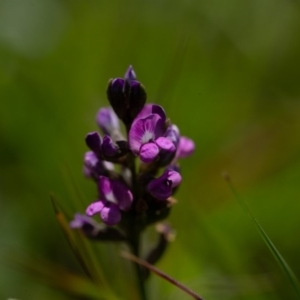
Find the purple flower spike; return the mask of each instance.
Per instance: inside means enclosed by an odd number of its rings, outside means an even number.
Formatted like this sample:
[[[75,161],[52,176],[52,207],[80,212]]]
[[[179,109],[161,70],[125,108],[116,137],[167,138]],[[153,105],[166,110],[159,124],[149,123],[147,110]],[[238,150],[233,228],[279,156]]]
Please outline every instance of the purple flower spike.
[[[152,180],[148,185],[147,188],[148,192],[155,198],[159,200],[165,200],[169,198],[172,194],[172,189],[179,185],[182,179],[180,174],[178,172],[171,170],[167,169],[161,176],[156,179]]]
[[[98,185],[99,193],[102,199],[93,203],[88,206],[85,213],[89,216],[99,213],[102,220],[106,224],[111,226],[116,224],[120,222],[121,218],[121,210],[127,211],[126,210],[130,209],[133,200],[133,196],[131,192],[124,183],[117,180],[113,180],[103,176],[100,176]]]
[[[104,133],[105,134],[111,135],[114,131],[119,131],[119,123],[117,115],[114,112],[110,107],[107,107],[100,109],[97,114],[96,119],[97,123]]]
[[[126,80],[129,84],[130,83],[134,80],[136,80],[136,75],[134,71],[132,66],[130,65],[127,70],[124,76],[125,82]]]
[[[189,139],[189,138],[182,136],[180,138],[179,145],[177,149],[176,156],[178,158],[183,158],[187,157],[193,153],[195,149],[195,145],[193,141],[194,140]]]
[[[101,154],[101,145],[102,141],[100,136],[99,133],[95,132],[94,132],[87,134],[87,135],[85,140],[88,147],[98,156],[102,155]]]

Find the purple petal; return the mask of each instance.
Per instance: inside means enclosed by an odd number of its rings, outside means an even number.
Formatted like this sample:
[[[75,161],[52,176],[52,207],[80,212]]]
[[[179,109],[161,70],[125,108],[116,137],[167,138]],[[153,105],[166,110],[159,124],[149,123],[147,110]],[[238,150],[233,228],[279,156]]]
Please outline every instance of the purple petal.
[[[98,125],[102,130],[105,134],[112,134],[113,131],[118,130],[119,130],[119,122],[117,116],[114,112],[110,107],[104,107],[106,108],[101,108],[98,112],[96,117],[96,121]]]
[[[167,173],[168,181],[169,179],[172,183],[172,188],[174,188],[178,186],[181,182],[182,181],[182,177],[181,177],[180,173],[177,172],[172,170],[168,170]]]
[[[112,180],[104,176],[100,176],[99,178],[98,185],[99,194],[104,197],[105,197],[106,200],[106,196],[112,194],[113,190],[112,189]]]
[[[101,162],[103,163],[103,167],[107,170],[110,171],[114,171],[115,168],[113,163],[111,162],[105,161]]]
[[[142,146],[139,154],[141,161],[145,163],[149,163],[155,160],[157,157],[159,153],[159,149],[155,143],[147,143]]]
[[[101,138],[98,132],[92,132],[88,134],[87,135],[85,140],[88,147],[94,152],[98,155],[102,154],[101,153],[101,142],[102,144]]]
[[[106,201],[100,200],[101,201],[97,201],[92,203],[87,207],[86,211],[86,215],[91,216],[92,216],[97,213],[101,212],[101,211],[105,205]]]
[[[154,104],[146,104],[136,118],[137,119],[145,118],[146,117],[151,114],[158,114],[163,120],[164,122],[166,119],[166,115],[164,110],[161,106]]]
[[[166,170],[161,176],[153,180],[148,184],[147,189],[150,194],[154,197],[160,200],[165,200],[171,196],[172,194],[172,189],[180,184],[181,180],[181,176],[178,172],[171,170]]]
[[[85,176],[88,177],[94,177],[98,179],[99,175],[103,175],[107,173],[107,171],[113,171],[114,169],[114,164],[111,163],[97,158],[97,157],[93,151],[90,151],[85,153],[84,158],[84,166],[83,171]]]
[[[170,181],[165,178],[160,177],[158,178],[153,180],[148,184],[147,189],[150,194],[155,198],[159,200],[165,200],[171,196],[172,194],[172,185],[171,181]]]
[[[106,135],[105,135],[103,139],[102,145],[101,146],[101,150],[104,156],[111,157],[112,157],[116,156],[119,152],[119,147],[113,143],[113,141],[110,136]]]
[[[134,80],[130,82],[130,87],[128,87],[128,101],[129,99],[128,116],[129,117],[131,123],[135,120],[138,114],[140,113],[144,106],[147,98],[147,94],[144,87],[143,86],[140,82]]]
[[[136,80],[136,75],[134,71],[132,66],[130,65],[127,70],[124,76],[125,81],[128,81],[129,83],[134,80]]]
[[[95,168],[98,162],[99,161],[97,157],[93,151],[89,151],[85,153],[84,158],[84,163],[85,167],[90,168]]]
[[[176,149],[176,148],[172,141],[171,141],[167,138],[163,137],[159,137],[159,138],[155,140],[156,145],[163,150],[170,152],[174,152]]]
[[[124,85],[124,80],[121,78],[116,78],[112,80],[110,84],[110,87],[113,92],[116,91],[122,90]]]
[[[103,209],[101,211],[100,215],[103,222],[110,226],[112,226],[120,222],[121,218],[121,214],[120,210],[118,206],[112,203],[107,202]]]
[[[142,145],[159,137],[163,135],[164,131],[164,124],[162,120],[159,116],[155,114],[152,114],[147,117],[142,119],[140,119],[136,120],[131,127],[129,134],[129,141],[130,147],[134,154],[138,155],[141,145]]]
[[[125,87],[124,80],[120,78],[116,78],[111,80],[110,81],[107,90],[107,96],[111,106],[118,117],[119,118],[123,120],[125,118],[127,111],[128,105],[125,98],[123,91],[124,85]]]
[[[186,137],[182,136],[180,138],[179,144],[176,155],[177,158],[184,158],[190,155],[194,152],[195,148],[195,144],[194,144],[193,140],[190,139]]]
[[[170,140],[170,142],[171,140],[177,149],[178,143],[179,145],[180,135],[179,130],[177,126],[173,124],[168,127],[164,136]]]
[[[133,200],[133,196],[131,192],[125,184],[120,181],[116,180],[114,180],[112,185],[113,193],[118,202],[118,205],[121,210],[127,210],[131,207]]]
[[[71,228],[76,229],[81,229],[93,231],[92,230],[99,224],[91,218],[85,215],[80,214],[76,213],[78,214],[75,214],[74,218],[69,224]]]

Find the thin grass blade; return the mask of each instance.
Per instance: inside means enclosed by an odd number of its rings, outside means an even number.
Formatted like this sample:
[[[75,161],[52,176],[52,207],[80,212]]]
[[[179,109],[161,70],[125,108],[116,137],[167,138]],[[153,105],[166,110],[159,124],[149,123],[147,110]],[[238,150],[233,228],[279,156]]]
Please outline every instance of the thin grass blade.
[[[80,231],[74,231],[70,229],[68,222],[65,215],[53,194],[51,194],[51,199],[56,216],[59,224],[66,238],[71,249],[78,261],[84,271],[90,280],[95,282],[105,291],[110,293],[110,299],[116,299],[116,298],[103,274],[94,254],[89,244],[89,241],[84,237]]]
[[[254,217],[249,208],[244,201],[240,198],[233,185],[227,172],[224,176],[224,177],[236,199],[241,206],[244,211],[249,217],[259,232],[263,240],[269,249],[286,276],[293,287],[298,299],[300,299],[300,287],[299,282],[297,278],[292,270],[281,254],[275,246],[269,237],[255,217]]]
[[[87,261],[87,257],[89,256],[83,256],[82,253],[82,249],[77,245],[75,241],[74,234],[69,227],[69,226],[64,214],[59,206],[57,201],[54,195],[50,194],[51,201],[54,209],[57,220],[70,247],[75,256],[83,270],[90,279],[95,280],[95,275],[93,275],[89,267],[89,263]]]
[[[101,288],[95,283],[81,275],[73,272],[62,266],[45,260],[40,258],[35,254],[30,256],[19,253],[10,249],[9,251],[5,251],[5,255],[1,255],[2,259],[4,258],[6,263],[17,269],[22,271],[48,286],[58,289],[70,295],[88,299],[114,299],[111,294],[107,292],[107,290]]]

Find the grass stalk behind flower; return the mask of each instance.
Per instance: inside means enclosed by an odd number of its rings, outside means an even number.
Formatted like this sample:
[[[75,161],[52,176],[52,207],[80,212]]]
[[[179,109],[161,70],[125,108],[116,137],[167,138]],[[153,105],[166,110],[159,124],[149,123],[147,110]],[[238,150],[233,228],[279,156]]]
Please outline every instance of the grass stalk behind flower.
[[[71,249],[82,268],[91,282],[97,284],[99,292],[99,297],[102,296],[107,299],[117,300],[118,298],[114,294],[110,288],[101,270],[91,247],[89,243],[85,238],[80,232],[74,233],[70,228],[64,213],[58,204],[56,198],[52,193],[51,199],[55,212],[58,222],[69,244]]]
[[[251,212],[249,208],[243,200],[239,196],[232,183],[229,175],[226,172],[223,176],[227,182],[235,198],[238,202],[244,211],[249,217],[252,222],[255,226],[267,247],[268,247],[270,251],[286,276],[290,283],[293,287],[294,291],[297,296],[297,299],[300,299],[300,288],[299,281],[290,267],[279,251],[273,243],[263,228]]]

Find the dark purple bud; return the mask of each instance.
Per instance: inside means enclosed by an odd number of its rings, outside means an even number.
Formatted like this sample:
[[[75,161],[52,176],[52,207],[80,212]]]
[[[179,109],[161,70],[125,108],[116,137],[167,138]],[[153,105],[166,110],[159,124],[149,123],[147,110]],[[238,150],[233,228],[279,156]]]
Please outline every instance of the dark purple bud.
[[[130,65],[127,70],[124,76],[124,80],[130,84],[133,80],[136,80],[136,75],[134,71],[132,66]]]
[[[133,121],[143,108],[146,102],[147,96],[146,91],[144,87],[140,82],[136,81],[132,81],[130,85],[129,98],[129,105],[128,116],[130,120],[131,124]]]
[[[87,145],[92,151],[96,153],[97,156],[100,156],[101,154],[101,143],[102,143],[100,135],[96,132],[88,133],[85,140]]]
[[[119,118],[124,121],[126,118],[127,113],[129,105],[128,101],[126,98],[124,94],[124,80],[120,78],[116,78],[110,80],[108,85],[107,94],[108,99],[114,111],[118,117]]]
[[[102,154],[106,157],[113,158],[111,157],[116,157],[120,154],[120,150],[118,146],[114,143],[110,136],[106,135],[105,135],[103,139],[103,141],[101,146]]]
[[[118,141],[114,143],[111,137],[107,135],[105,135],[101,146],[101,150],[104,157],[108,159],[111,158],[118,158],[128,153],[129,149],[128,142],[126,141]]]
[[[114,133],[112,132],[119,131],[119,122],[117,116],[114,112],[110,107],[104,107],[106,108],[102,108],[98,111],[96,119],[97,123],[104,133],[110,135]]]
[[[128,131],[133,121],[138,114],[142,109],[146,101],[146,92],[144,88],[141,83],[135,80],[136,76],[131,66],[130,66],[125,74],[125,79],[117,78],[110,80],[108,87],[107,92],[108,99],[113,109],[118,117],[125,123],[127,129]]]

